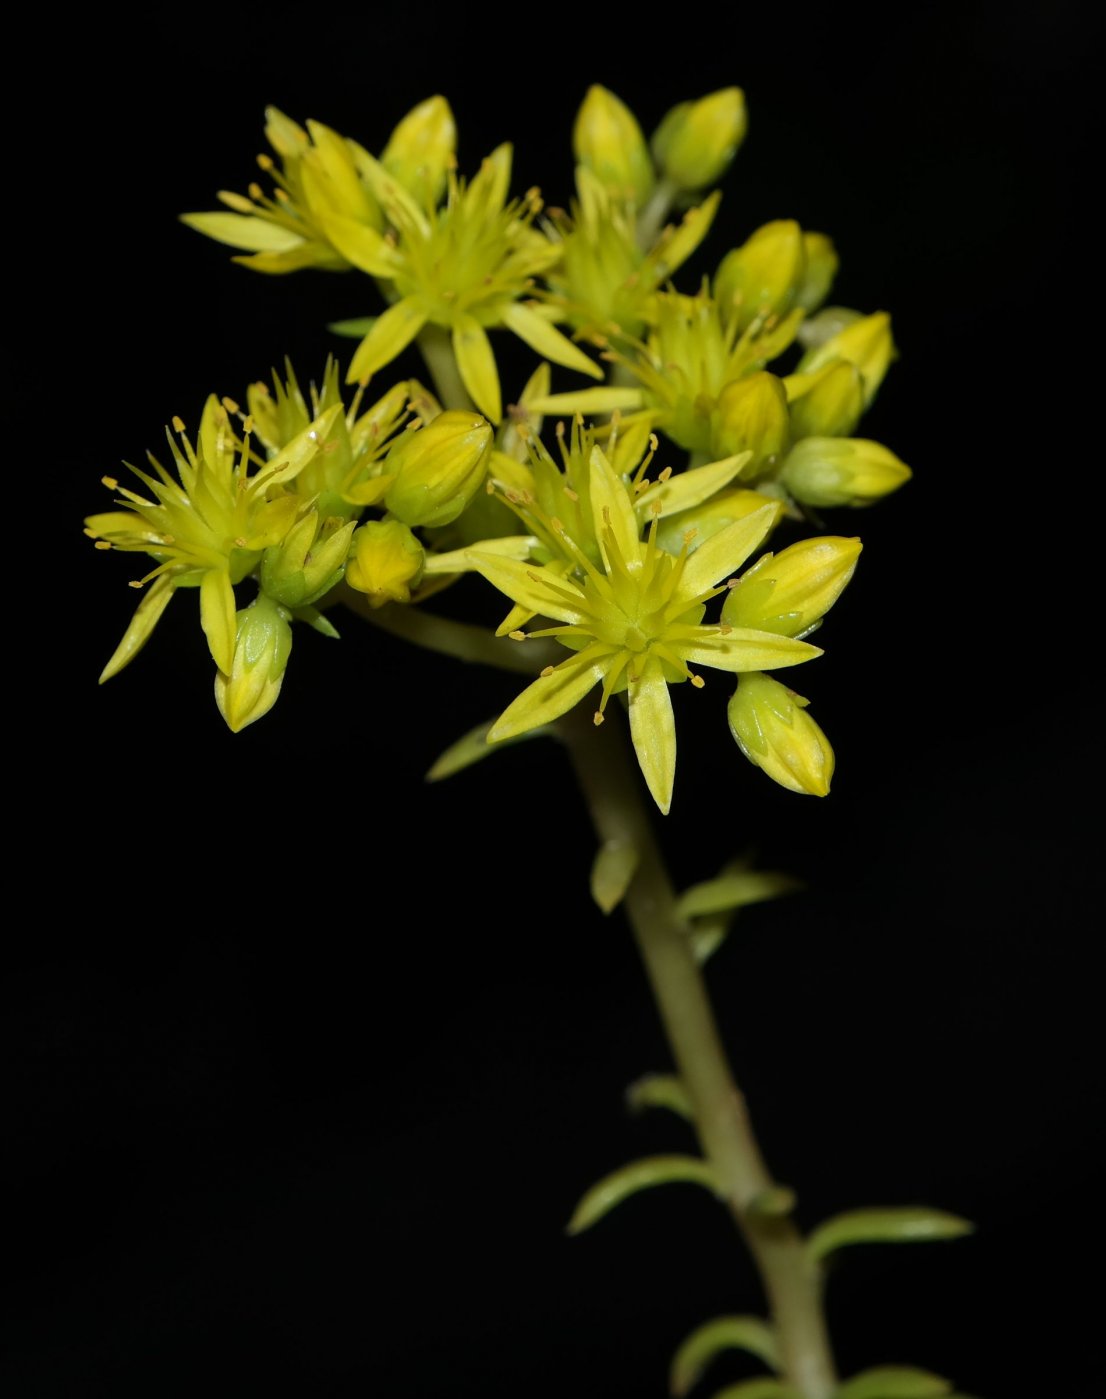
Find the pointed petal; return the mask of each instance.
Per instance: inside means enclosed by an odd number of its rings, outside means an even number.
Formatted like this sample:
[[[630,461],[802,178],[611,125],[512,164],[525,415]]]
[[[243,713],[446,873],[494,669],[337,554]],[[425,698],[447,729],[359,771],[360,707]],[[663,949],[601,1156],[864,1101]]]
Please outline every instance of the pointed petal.
[[[802,663],[823,654],[820,648],[792,638],[745,628],[731,628],[726,634],[717,626],[672,625],[665,633],[664,641],[690,665],[698,664],[733,673],[762,670],[770,670]]]
[[[738,476],[753,454],[747,451],[706,465],[677,473],[665,481],[654,484],[637,498],[636,509],[640,517],[646,519],[651,518],[653,502],[659,502],[661,507],[659,514],[663,517],[701,504]]]
[[[782,505],[769,503],[750,514],[735,521],[713,535],[689,555],[679,587],[680,594],[689,597],[699,596],[736,571],[767,536],[782,514]]]
[[[634,410],[644,407],[644,397],[642,389],[612,387],[585,389],[580,391],[549,395],[533,399],[528,406],[533,411],[544,414],[570,416],[578,412],[586,416],[608,414],[618,410]]]
[[[200,587],[201,624],[208,641],[210,652],[219,670],[228,677],[232,671],[236,637],[236,612],[234,592],[227,569],[207,569],[203,575]]]
[[[401,264],[393,248],[376,229],[367,224],[328,211],[315,213],[315,222],[342,256],[354,266],[371,275],[383,278],[392,278]]]
[[[529,535],[516,536],[504,536],[481,541],[477,547],[483,553],[489,553],[517,560],[526,560],[539,542],[536,536]],[[424,574],[468,572],[476,568],[469,547],[443,553],[427,552],[424,564]]]
[[[480,412],[494,424],[498,424],[502,417],[500,383],[494,355],[486,331],[472,315],[461,315],[455,322],[452,339],[453,349],[461,379]]]
[[[488,736],[490,742],[512,737],[540,725],[548,724],[568,711],[600,682],[612,655],[610,648],[596,644],[587,648],[538,678],[511,703],[493,726]]]
[[[629,491],[621,479],[614,471],[600,447],[596,445],[592,449],[589,461],[589,489],[595,533],[609,568],[603,532],[608,528],[613,534],[616,546],[626,564],[631,567],[641,562],[640,528]]]
[[[237,248],[253,251],[286,252],[304,243],[304,239],[294,232],[263,217],[233,213],[212,212],[180,215],[181,221],[190,227],[221,243]]]
[[[122,639],[100,675],[99,684],[110,679],[127,665],[145,644],[175,591],[170,575],[162,574],[153,581],[141,600]]]
[[[721,198],[721,192],[716,190],[700,205],[688,210],[679,226],[673,230],[668,238],[661,241],[650,253],[648,261],[654,265],[656,283],[667,280],[691,255],[707,235],[714,218]]]
[[[600,380],[604,378],[604,372],[565,335],[532,309],[519,302],[513,302],[502,313],[502,322],[539,355],[548,360]]]
[[[572,625],[578,625],[589,612],[584,594],[572,584],[548,569],[473,549],[470,553],[470,567],[479,572],[509,598],[532,611]],[[579,598],[579,604],[574,606],[574,598]]]
[[[662,812],[667,815],[671,804],[674,781],[676,754],[675,722],[668,685],[664,679],[660,662],[652,657],[646,660],[640,677],[629,681],[629,706],[631,735],[640,766],[651,794]]]
[[[414,298],[404,298],[387,309],[378,317],[372,329],[355,352],[347,376],[347,383],[368,381],[374,373],[397,357],[418,334],[426,322],[427,316],[418,306]]]

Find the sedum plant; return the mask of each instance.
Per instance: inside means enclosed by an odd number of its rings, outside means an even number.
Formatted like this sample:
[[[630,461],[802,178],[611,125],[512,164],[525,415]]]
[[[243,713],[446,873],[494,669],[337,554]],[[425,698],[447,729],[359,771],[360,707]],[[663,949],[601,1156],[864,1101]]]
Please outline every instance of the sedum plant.
[[[372,629],[350,639],[360,620],[443,655],[516,673],[518,695],[473,733],[444,733],[430,777],[438,781],[527,736],[561,741],[596,828],[590,893],[602,914],[623,910],[639,946],[671,1048],[674,1072],[636,1081],[629,1101],[687,1119],[699,1149],[636,1160],[603,1177],[580,1199],[567,1230],[588,1230],[628,1196],[674,1181],[698,1184],[733,1218],[763,1282],[766,1314],[709,1317],[674,1349],[668,1388],[679,1397],[701,1384],[722,1352],[744,1351],[762,1374],[718,1391],[726,1399],[894,1399],[952,1394],[952,1382],[921,1369],[880,1363],[847,1378],[837,1375],[823,1304],[827,1265],[852,1244],[955,1238],[969,1223],[931,1206],[850,1208],[804,1232],[796,1221],[796,1194],[771,1176],[720,1043],[703,971],[741,907],[788,893],[795,881],[737,859],[679,892],[665,869],[663,827],[676,797],[677,729],[695,707],[689,692],[722,683],[730,697],[717,736],[719,764],[748,760],[747,783],[774,782],[799,796],[828,796],[835,756],[792,672],[820,657],[823,623],[845,594],[861,553],[856,514],[904,485],[911,473],[890,447],[862,436],[861,422],[896,354],[889,314],[829,304],[838,260],[830,237],[786,219],[727,232],[708,263],[705,240],[721,228],[719,183],[745,136],[744,95],[736,86],[675,105],[649,139],[614,92],[591,86],[572,127],[576,190],[566,209],[546,208],[536,186],[513,195],[512,147],[500,144],[469,175],[459,172],[453,111],[442,95],[418,103],[376,152],[322,124],[267,111],[260,181],[183,220],[251,271],[272,276],[318,270],[351,272],[351,318],[331,327],[348,344],[307,379],[287,361],[268,378],[207,399],[193,428],[173,418],[165,451],[104,481],[114,500],[85,523],[96,548],[141,555],[138,608],[100,676],[107,681],[137,657],[177,592],[193,593],[213,666],[215,704],[233,732],[262,720],[276,704],[300,627],[371,647]],[[501,620],[461,619],[434,600],[468,575]],[[506,380],[508,336],[534,356],[525,383]],[[401,377],[396,364],[413,345],[422,355],[421,377]],[[676,279],[691,258],[709,269],[681,288]]]

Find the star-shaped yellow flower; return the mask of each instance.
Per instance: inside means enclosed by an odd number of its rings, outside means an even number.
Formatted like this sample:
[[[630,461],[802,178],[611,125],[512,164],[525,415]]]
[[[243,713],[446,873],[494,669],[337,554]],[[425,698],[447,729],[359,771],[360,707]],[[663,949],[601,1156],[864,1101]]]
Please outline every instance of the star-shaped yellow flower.
[[[663,551],[656,540],[659,503],[643,540],[630,492],[598,446],[591,453],[589,489],[592,524],[601,554],[597,566],[557,520],[551,522],[577,566],[573,577],[556,565],[541,566],[471,550],[472,566],[517,604],[560,624],[527,634],[553,637],[575,653],[557,666],[551,666],[510,704],[490,730],[489,741],[504,740],[559,718],[601,683],[598,723],[612,693],[627,689],[632,740],[649,789],[663,813],[671,808],[677,736],[668,685],[690,679],[697,688],[705,683],[690,667],[700,665],[732,673],[769,670],[798,664],[821,654],[820,649],[789,636],[723,623],[703,623],[706,602],[728,590],[725,581],[761,544],[779,517],[780,507],[772,502],[712,535],[696,548],[690,533],[677,557]]]

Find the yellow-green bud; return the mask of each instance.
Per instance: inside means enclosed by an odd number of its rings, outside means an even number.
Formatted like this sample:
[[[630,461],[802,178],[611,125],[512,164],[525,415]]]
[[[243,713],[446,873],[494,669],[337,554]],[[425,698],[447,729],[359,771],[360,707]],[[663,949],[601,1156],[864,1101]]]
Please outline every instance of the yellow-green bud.
[[[902,486],[911,476],[911,470],[887,448],[872,440],[852,438],[808,437],[796,444],[786,458],[779,474],[780,481],[796,500],[815,507],[850,506],[868,505]]]
[[[449,523],[458,517],[483,483],[492,448],[493,429],[483,417],[471,411],[447,410],[424,427],[404,433],[387,456],[386,471],[396,475],[384,498],[387,509],[409,526],[437,526]]]
[[[799,373],[813,372],[835,359],[843,359],[854,364],[862,376],[864,391],[864,407],[869,406],[892,361],[897,353],[892,337],[890,316],[885,312],[877,312],[852,321],[827,339],[807,351],[797,367]]]
[[[436,95],[418,104],[397,124],[381,157],[381,164],[425,207],[435,207],[445,187],[448,170],[454,161],[456,145],[456,126],[450,106],[444,96]]]
[[[355,527],[355,521],[345,522],[335,517],[321,519],[316,506],[310,506],[297,520],[281,542],[267,549],[263,555],[260,578],[263,591],[280,604],[292,609],[311,604],[329,591],[340,580]]]
[[[784,381],[788,394],[791,431],[794,440],[811,436],[837,437],[850,435],[855,429],[864,407],[863,383],[860,372],[854,364],[845,360],[837,360],[810,374],[789,375]]]
[[[728,592],[720,618],[724,624],[795,637],[805,635],[831,607],[852,577],[862,546],[858,537],[819,536],[803,540],[775,554],[764,554]]]
[[[766,370],[727,383],[719,396],[711,417],[711,454],[719,459],[746,451],[752,451],[752,457],[742,469],[742,479],[751,481],[768,471],[787,449],[789,438],[789,422],[786,391],[782,380]]]
[[[377,608],[389,602],[406,603],[410,601],[412,587],[417,586],[423,571],[426,552],[409,527],[398,520],[369,521],[356,531],[345,580],[353,588],[367,595],[372,606]]]
[[[805,266],[804,276],[795,293],[795,303],[808,313],[817,309],[828,294],[839,266],[839,259],[833,244],[828,236],[815,232],[803,232],[803,243]]]
[[[722,259],[715,278],[714,291],[723,315],[744,330],[759,314],[782,313],[790,309],[805,274],[804,236],[798,223],[792,220],[777,220],[763,226],[754,232],[744,245],[734,249]]]
[[[263,593],[250,605],[236,613],[236,639],[230,676],[218,671],[215,678],[215,697],[217,705],[230,729],[235,733],[263,716],[275,705],[291,651],[292,637],[288,611]]]
[[[776,782],[795,793],[823,796],[828,793],[834,767],[834,753],[825,735],[806,713],[807,700],[760,671],[740,675],[737,689],[728,706],[728,716],[731,732],[745,756]]]
[[[592,85],[588,90],[576,116],[573,132],[573,148],[577,162],[589,170],[613,197],[643,203],[652,191],[655,181],[653,166],[643,133],[632,111],[614,94],[600,85]]]
[[[745,135],[747,123],[744,95],[739,87],[729,87],[694,101],[683,102],[672,108],[662,120],[652,139],[653,155],[663,177],[682,191],[689,192],[702,189],[717,182],[730,164]]]

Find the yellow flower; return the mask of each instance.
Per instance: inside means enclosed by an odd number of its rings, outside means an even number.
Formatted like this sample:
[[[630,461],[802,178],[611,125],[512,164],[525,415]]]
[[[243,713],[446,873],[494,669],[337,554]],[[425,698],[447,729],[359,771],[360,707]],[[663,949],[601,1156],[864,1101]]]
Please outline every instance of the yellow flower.
[[[189,440],[179,419],[173,420],[180,444],[167,432],[177,480],[151,454],[148,459],[156,475],[130,467],[152,496],[150,500],[107,477],[104,482],[122,497],[117,504],[128,508],[87,517],[85,532],[102,548],[149,554],[157,565],[133,586],[153,584],[100,678],[102,682],[121,670],[144,645],[175,590],[181,587],[199,588],[201,623],[218,669],[228,675],[232,670],[236,631],[236,611],[233,587],[255,569],[267,548],[283,540],[304,504],[297,495],[280,490],[313,460],[341,408],[331,407],[257,471],[250,472],[249,420],[243,443],[234,435],[227,407],[213,395],[207,399],[195,445]]]
[[[572,205],[571,218],[551,216],[553,227],[563,240],[563,259],[546,275],[551,289],[550,304],[558,308],[564,320],[581,333],[603,344],[608,336],[637,338],[655,317],[655,293],[692,254],[710,229],[720,198],[717,192],[685,214],[680,226],[666,225],[650,249],[642,249],[638,241],[633,208],[619,201],[588,168],[581,166],[576,172],[578,199]]]
[[[330,270],[347,270],[358,263],[357,252],[365,236],[384,227],[384,215],[364,175],[363,163],[370,158],[361,145],[317,121],[308,121],[306,130],[275,107],[267,108],[265,134],[280,163],[264,153],[257,162],[277,188],[268,196],[257,183],[250,184],[248,196],[220,190],[218,198],[231,211],[182,214],[182,222],[215,240],[247,251],[233,259],[259,272],[278,274],[313,266]],[[439,197],[447,166],[452,162],[457,133],[446,99],[437,95],[417,105],[398,123],[381,157],[384,166],[419,202],[432,204]],[[346,245],[352,240],[355,251],[351,257]]]
[[[349,241],[343,249],[363,270],[391,284],[395,299],[375,322],[354,353],[347,381],[365,381],[396,357],[428,324],[448,329],[463,384],[480,411],[495,424],[503,416],[499,378],[487,329],[505,326],[544,358],[600,379],[603,372],[552,323],[557,314],[527,301],[533,279],[557,263],[563,249],[532,226],[542,204],[536,189],[519,199],[507,202],[512,160],[511,146],[503,144],[485,159],[477,175],[467,184],[450,171],[446,204],[438,209],[423,209],[383,166],[368,156],[359,163],[373,194],[386,213],[391,230],[385,239],[366,225],[359,230],[360,246]]]
[[[552,522],[581,576],[579,583],[556,565],[539,566],[471,550],[472,565],[515,603],[560,624],[528,634],[554,637],[575,654],[557,666],[549,666],[504,712],[489,731],[489,742],[507,739],[557,719],[599,684],[603,688],[595,720],[600,722],[611,693],[627,689],[632,740],[649,790],[662,811],[670,810],[675,772],[676,734],[669,685],[690,679],[697,688],[705,682],[690,667],[697,664],[733,673],[796,665],[821,653],[816,647],[790,637],[722,623],[704,624],[705,603],[727,590],[723,581],[739,567],[767,535],[778,517],[778,506],[770,504],[722,529],[692,552],[689,539],[676,558],[659,548],[656,541],[658,501],[645,539],[625,484],[597,446],[591,452],[589,486],[591,525],[600,546],[600,563],[595,564],[557,521]]]

